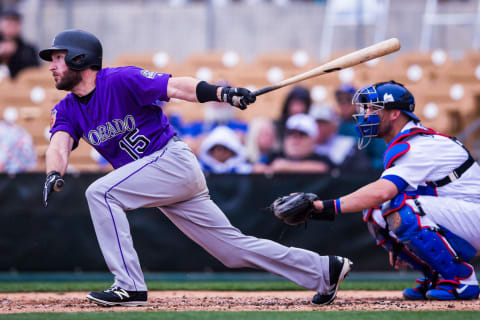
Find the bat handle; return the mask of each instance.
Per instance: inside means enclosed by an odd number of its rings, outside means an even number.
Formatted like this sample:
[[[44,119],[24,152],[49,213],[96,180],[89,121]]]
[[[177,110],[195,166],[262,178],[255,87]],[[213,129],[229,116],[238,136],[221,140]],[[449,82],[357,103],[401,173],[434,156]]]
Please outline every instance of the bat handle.
[[[252,93],[256,96],[258,96],[267,93],[276,89],[280,87],[279,86],[271,85],[273,86],[268,86],[264,88],[257,90]]]

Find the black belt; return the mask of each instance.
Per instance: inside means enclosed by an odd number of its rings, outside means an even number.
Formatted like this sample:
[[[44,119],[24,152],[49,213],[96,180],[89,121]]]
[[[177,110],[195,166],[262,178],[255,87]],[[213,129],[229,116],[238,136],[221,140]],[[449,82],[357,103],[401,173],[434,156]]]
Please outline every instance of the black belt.
[[[465,147],[459,140],[454,137],[450,137],[452,140],[464,148],[466,151],[468,155],[468,159],[461,165],[453,171],[447,176],[441,179],[436,181],[428,182],[426,184],[433,188],[440,187],[441,187],[460,178],[475,162],[475,161],[469,152]]]

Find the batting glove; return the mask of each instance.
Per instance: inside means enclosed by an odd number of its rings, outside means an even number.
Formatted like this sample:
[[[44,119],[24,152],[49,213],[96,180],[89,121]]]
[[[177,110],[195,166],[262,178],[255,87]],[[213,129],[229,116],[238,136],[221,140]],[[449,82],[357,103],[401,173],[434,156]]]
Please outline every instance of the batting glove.
[[[239,88],[223,87],[221,91],[221,101],[229,103],[231,105],[241,109],[241,110],[245,110],[249,104],[254,103],[257,97],[249,90],[245,88]]]
[[[62,177],[59,172],[55,171],[50,171],[47,175],[43,190],[43,206],[46,208],[48,205],[47,200],[50,193],[54,191],[61,191],[64,185],[64,181]]]

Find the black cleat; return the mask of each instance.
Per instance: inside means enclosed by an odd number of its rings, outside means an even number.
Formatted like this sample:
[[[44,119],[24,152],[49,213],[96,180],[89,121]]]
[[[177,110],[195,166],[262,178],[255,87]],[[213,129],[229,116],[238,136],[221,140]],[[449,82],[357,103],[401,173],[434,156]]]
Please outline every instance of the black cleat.
[[[86,298],[102,306],[143,306],[147,304],[147,291],[127,291],[119,287],[112,287],[108,289],[103,291],[91,292],[86,296]]]
[[[331,288],[327,293],[323,294],[317,293],[312,299],[312,304],[319,305],[327,305],[331,303],[335,300],[340,283],[344,280],[351,268],[353,264],[348,258],[337,256],[329,256],[329,264],[330,284]]]

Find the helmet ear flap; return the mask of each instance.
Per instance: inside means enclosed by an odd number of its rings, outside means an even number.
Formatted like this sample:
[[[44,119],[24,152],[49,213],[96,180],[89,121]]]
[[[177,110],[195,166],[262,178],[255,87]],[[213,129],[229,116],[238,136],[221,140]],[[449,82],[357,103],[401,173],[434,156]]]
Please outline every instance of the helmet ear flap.
[[[85,54],[81,54],[76,56],[71,60],[72,64],[74,64],[78,66],[83,66],[85,63],[85,59],[86,55]]]
[[[85,66],[87,56],[85,53],[81,52],[76,52],[76,50],[68,50],[67,54],[65,57],[65,62],[70,69],[78,71],[83,70]]]

